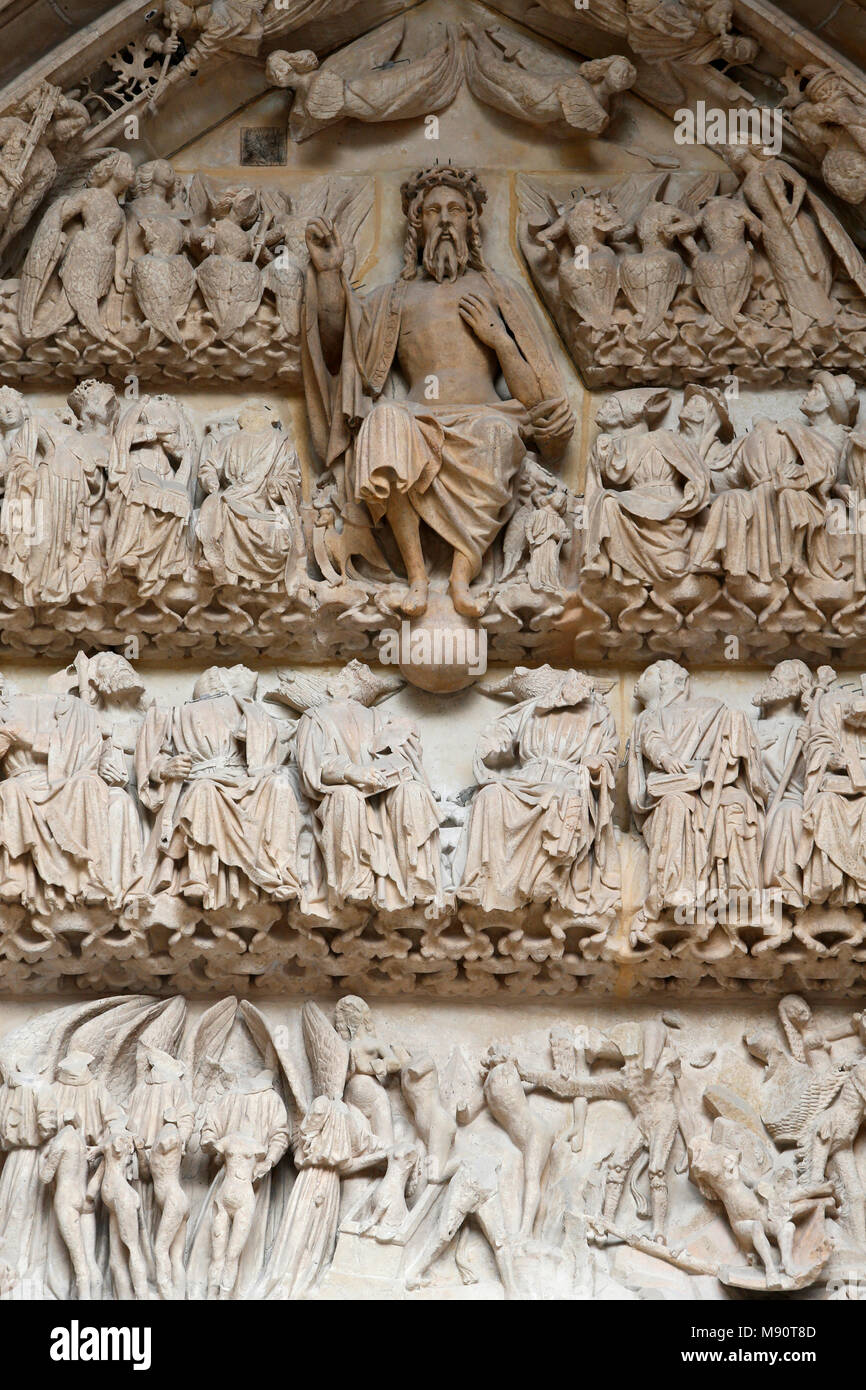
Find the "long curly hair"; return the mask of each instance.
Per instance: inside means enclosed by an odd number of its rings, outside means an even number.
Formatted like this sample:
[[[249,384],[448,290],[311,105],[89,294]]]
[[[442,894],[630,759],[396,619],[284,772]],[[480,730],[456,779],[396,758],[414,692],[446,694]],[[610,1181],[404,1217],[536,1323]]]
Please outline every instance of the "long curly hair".
[[[467,241],[470,268],[482,271],[486,268],[481,247],[480,217],[487,195],[474,172],[443,165],[420,171],[401,186],[403,210],[407,219],[407,230],[404,244],[402,278],[408,280],[416,277],[423,247],[422,214],[425,197],[431,189],[443,186],[455,188],[463,194],[468,212]]]

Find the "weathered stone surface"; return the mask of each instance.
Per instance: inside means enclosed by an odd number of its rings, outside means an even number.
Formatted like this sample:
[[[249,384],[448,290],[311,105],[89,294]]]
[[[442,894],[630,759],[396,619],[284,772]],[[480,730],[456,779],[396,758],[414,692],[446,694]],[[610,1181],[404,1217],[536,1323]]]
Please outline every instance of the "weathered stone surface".
[[[763,1],[620,0],[577,10],[571,1],[239,0],[207,6],[121,3],[50,52],[39,42],[0,102],[0,1299],[120,1300],[860,1297],[866,1265],[863,1164],[866,949],[866,581],[862,396],[866,380],[866,77],[826,42]]]
[[[227,996],[206,1009],[181,998],[113,997],[60,1009],[40,1006],[25,1022],[9,1017],[0,1044],[0,1126],[5,1156],[3,1195],[3,1298],[209,1298],[457,1298],[470,1286],[485,1298],[719,1299],[749,1291],[855,1298],[861,1279],[865,1197],[853,1150],[862,1119],[863,1018],[839,1008],[813,1012],[801,997],[658,1014],[643,1007],[511,1007],[506,1041],[501,1010],[367,1002],[352,995],[295,1005],[252,1004]],[[55,1226],[59,1235],[52,1262],[33,1257]]]

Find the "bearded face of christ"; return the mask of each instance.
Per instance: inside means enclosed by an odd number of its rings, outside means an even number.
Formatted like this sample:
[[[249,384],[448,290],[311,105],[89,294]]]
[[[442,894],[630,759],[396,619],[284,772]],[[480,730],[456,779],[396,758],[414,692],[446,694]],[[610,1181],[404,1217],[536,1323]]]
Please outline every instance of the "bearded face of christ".
[[[468,239],[469,213],[464,195],[457,189],[443,185],[430,189],[424,198],[421,214],[421,229],[423,236],[423,266],[427,274],[438,282],[454,282],[465,270],[469,262],[469,248]]]

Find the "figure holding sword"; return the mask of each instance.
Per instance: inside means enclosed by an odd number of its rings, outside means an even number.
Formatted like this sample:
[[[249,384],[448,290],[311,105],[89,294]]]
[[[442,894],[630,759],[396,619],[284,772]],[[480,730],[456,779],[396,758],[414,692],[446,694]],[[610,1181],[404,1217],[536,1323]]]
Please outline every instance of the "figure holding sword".
[[[813,694],[826,688],[815,680],[804,662],[797,660],[786,660],[777,665],[756,694],[753,702],[760,712],[757,727],[770,794],[767,810],[762,861],[762,886],[767,892],[776,894],[785,907],[798,909],[804,907],[803,870],[809,856],[809,837],[803,826],[803,803],[806,769],[805,747]]]
[[[804,869],[804,897],[808,903],[846,906],[866,903],[866,682],[861,675],[859,690],[824,690],[812,700],[805,747],[804,828],[812,836]]]
[[[692,695],[688,671],[673,661],[658,661],[646,669],[635,687],[635,696],[644,707],[636,719],[629,752],[629,797],[634,818],[643,832],[649,854],[649,889],[639,924],[656,921],[668,910],[712,902],[725,911],[732,895],[753,895],[759,890],[764,811],[767,795],[760,750],[754,728],[745,713],[711,697]]]

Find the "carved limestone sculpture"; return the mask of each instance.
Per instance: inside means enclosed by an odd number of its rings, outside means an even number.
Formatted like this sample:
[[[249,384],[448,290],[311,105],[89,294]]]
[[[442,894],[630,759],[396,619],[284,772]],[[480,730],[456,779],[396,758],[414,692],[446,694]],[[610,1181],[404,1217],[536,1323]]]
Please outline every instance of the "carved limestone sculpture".
[[[268,404],[249,402],[240,413],[235,428],[217,425],[204,443],[197,479],[207,496],[199,512],[196,533],[206,565],[218,586],[258,589],[291,586],[304,555],[300,513],[300,466]]]
[[[413,176],[401,189],[407,225],[402,278],[361,302],[342,274],[344,252],[340,235],[328,220],[313,220],[307,233],[312,269],[307,289],[306,393],[316,447],[327,466],[341,465],[343,497],[348,508],[365,509],[375,524],[386,518],[403,563],[408,587],[400,608],[410,618],[424,614],[428,602],[429,574],[419,530],[422,520],[453,552],[449,589],[456,613],[478,618],[486,605],[469,591],[502,524],[516,473],[525,451],[520,430],[529,431],[543,455],[555,458],[566,445],[574,424],[557,372],[521,292],[486,266],[481,248],[480,215],[487,196],[473,172],[449,167],[434,167]],[[364,379],[373,385],[358,428],[333,405],[335,380],[341,382],[339,399],[356,398]],[[406,400],[378,399],[396,358],[409,386]],[[506,380],[509,398],[501,401],[495,390],[493,356]],[[346,316],[358,325],[351,350],[342,347]],[[439,386],[432,401],[424,390],[432,372]]]
[[[212,911],[257,901],[263,890],[279,902],[300,892],[297,871],[299,814],[294,790],[285,768],[286,742],[284,731],[255,698],[256,674],[238,665],[231,668],[211,667],[196,683],[191,701],[173,709],[150,708],[146,714],[136,749],[136,774],[140,797],[156,819],[152,848],[150,893],[177,893]]]
[[[362,663],[352,662],[320,692],[311,692],[290,675],[282,681],[277,697],[302,711],[295,737],[302,790],[314,806],[330,906],[338,908],[350,903],[373,902],[390,913],[419,903],[435,914],[444,906],[439,845],[439,818],[433,794],[424,773],[418,729],[409,721],[390,716],[374,708],[375,702],[401,685],[392,678],[379,678]]]
[[[42,1010],[1,1038],[4,1163],[0,1181],[7,1298],[27,1279],[60,1297],[266,1299],[348,1297],[361,1279],[369,1297],[446,1296],[470,1283],[485,1297],[616,1297],[655,1286],[691,1299],[695,1275],[724,1289],[829,1296],[839,1251],[851,1270],[862,1268],[864,1192],[855,1155],[864,1121],[862,1017],[834,1007],[817,1017],[802,998],[790,995],[724,1022],[695,1013],[639,1019],[609,1003],[595,1027],[580,1006],[562,1004],[546,1038],[535,1028],[506,1043],[470,1036],[464,1015],[444,1041],[435,1021],[414,1025],[411,1051],[395,1040],[409,1018],[399,1001],[374,1020],[365,1001],[348,995],[325,1007],[312,1000],[267,1015],[230,995],[199,1014],[182,999],[117,998]],[[38,1264],[38,1236],[53,1239],[51,1261]],[[176,1235],[172,1247],[161,1240],[168,1216]],[[94,1234],[107,1218],[111,1239],[97,1242]],[[190,1237],[176,1241],[191,1211]]]
[[[164,608],[163,594],[168,581],[184,576],[190,557],[190,525],[196,476],[196,463],[191,425],[183,407],[169,396],[143,397],[127,408],[116,425],[108,467],[108,519],[106,529],[106,574],[122,575],[134,581],[136,591]]]
[[[612,797],[618,740],[613,719],[593,679],[580,672],[540,668],[534,671],[519,667],[503,688],[516,702],[511,710],[499,716],[482,735],[475,752],[476,790],[471,802],[462,852],[463,866],[458,892],[460,900],[492,912],[518,914],[532,904],[543,903],[549,923],[560,917],[601,926],[619,902],[619,857],[612,826]]]
[[[792,165],[757,142],[728,145],[726,159],[739,184],[734,190],[724,175],[682,171],[624,178],[614,183],[565,190],[560,181],[522,178],[519,243],[531,274],[563,334],[574,361],[593,387],[626,387],[637,381],[658,387],[722,381],[729,375],[757,384],[781,384],[784,379],[805,384],[804,370],[841,369],[860,375],[859,347],[839,344],[831,330],[841,322],[859,330],[866,316],[866,262],[842,222]]]
[[[816,64],[809,64],[798,75],[788,69],[784,77],[789,92],[781,104],[790,109],[795,128],[806,146],[821,162],[821,173],[827,187],[846,203],[859,204],[866,196],[866,135],[864,131],[864,106],[861,98],[840,73]]]
[[[804,20],[791,0],[166,0],[149,5],[90,0],[15,0],[0,12],[0,434],[0,1302],[185,1302],[330,1301],[423,1301],[694,1301],[711,1310],[861,1298],[866,1287],[866,632],[866,80],[845,5]],[[375,1376],[386,1357],[369,1334],[363,1347]]]
[[[751,893],[759,882],[767,789],[756,732],[747,718],[719,700],[691,695],[688,673],[674,662],[661,661],[644,670],[634,692],[643,707],[635,722],[629,757],[629,796],[633,814],[642,828],[649,855],[649,888],[644,915],[649,922],[667,910],[710,897],[724,901],[729,893]]]

